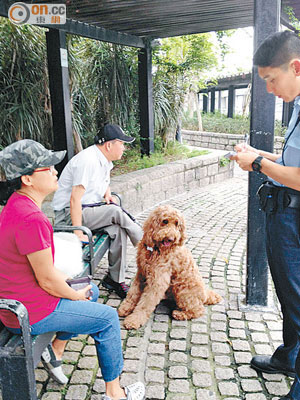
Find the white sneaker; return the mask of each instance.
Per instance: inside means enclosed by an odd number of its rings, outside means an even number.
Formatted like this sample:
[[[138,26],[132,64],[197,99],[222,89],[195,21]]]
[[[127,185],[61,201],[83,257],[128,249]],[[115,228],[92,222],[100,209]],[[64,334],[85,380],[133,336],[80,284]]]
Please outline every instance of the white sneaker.
[[[145,396],[145,387],[143,383],[141,382],[136,382],[136,383],[126,386],[124,389],[126,396],[126,398],[122,398],[118,400],[143,400]],[[102,395],[102,400],[112,400],[110,397],[105,394]]]
[[[68,378],[65,376],[62,370],[62,361],[56,359],[56,357],[53,351],[52,346],[50,343],[45,349],[43,353],[42,352],[41,360],[44,366],[47,370],[50,376],[57,382],[61,384],[65,384],[68,382]]]

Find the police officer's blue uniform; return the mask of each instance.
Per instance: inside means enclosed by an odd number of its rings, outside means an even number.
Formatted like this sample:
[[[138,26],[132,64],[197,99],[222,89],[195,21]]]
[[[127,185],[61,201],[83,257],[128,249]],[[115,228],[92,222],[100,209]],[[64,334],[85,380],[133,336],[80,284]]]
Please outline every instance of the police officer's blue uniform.
[[[296,370],[296,376],[293,385],[289,394],[293,399],[300,399],[300,285],[300,207],[293,208],[286,206],[279,196],[276,212],[266,213],[266,240],[268,260],[277,295],[281,305],[283,316],[283,344],[277,348],[272,357],[274,359],[285,365],[287,370]],[[300,95],[295,100],[293,113],[285,137],[285,144],[283,152],[276,162],[286,166],[300,167],[300,123],[295,127],[300,110]],[[281,184],[270,179],[277,186],[284,187]],[[294,191],[295,195],[300,197],[300,192]],[[278,192],[282,195],[285,192],[281,190]]]

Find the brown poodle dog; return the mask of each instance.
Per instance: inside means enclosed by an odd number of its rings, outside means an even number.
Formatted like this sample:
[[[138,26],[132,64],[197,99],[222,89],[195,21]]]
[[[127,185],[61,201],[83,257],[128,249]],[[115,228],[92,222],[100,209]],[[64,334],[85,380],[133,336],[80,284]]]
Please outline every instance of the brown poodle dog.
[[[204,306],[220,302],[221,298],[218,294],[206,288],[190,251],[183,245],[186,238],[184,217],[180,212],[171,206],[165,205],[157,208],[150,214],[143,226],[144,234],[138,246],[137,257],[138,272],[125,299],[118,310],[119,316],[125,316],[124,325],[126,329],[136,329],[145,324],[149,317],[161,300],[165,298],[165,295],[172,296],[176,303],[177,308],[172,313],[173,319],[184,320],[200,317],[204,312]]]

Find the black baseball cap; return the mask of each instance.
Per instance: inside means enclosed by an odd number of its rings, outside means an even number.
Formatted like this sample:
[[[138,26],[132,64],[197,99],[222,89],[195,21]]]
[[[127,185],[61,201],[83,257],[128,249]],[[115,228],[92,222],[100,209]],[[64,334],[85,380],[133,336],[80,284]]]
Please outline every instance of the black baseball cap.
[[[118,125],[114,124],[106,124],[101,128],[96,136],[95,135],[94,142],[96,144],[103,144],[108,141],[115,140],[119,140],[123,142],[130,143],[132,143],[135,139],[135,138],[125,135],[125,134],[122,129]]]

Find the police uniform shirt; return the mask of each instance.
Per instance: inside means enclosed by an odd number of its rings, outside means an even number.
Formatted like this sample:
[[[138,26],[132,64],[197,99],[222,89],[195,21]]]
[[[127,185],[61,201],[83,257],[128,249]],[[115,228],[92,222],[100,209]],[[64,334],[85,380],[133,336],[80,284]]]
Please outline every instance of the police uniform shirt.
[[[300,96],[297,96],[294,102],[294,107],[291,119],[290,120],[288,128],[285,135],[285,147],[283,152],[279,158],[275,162],[281,165],[296,167],[300,167],[300,124],[299,122],[295,128],[295,126],[300,110]],[[276,181],[269,177],[269,180],[278,186],[285,186]],[[289,136],[293,128],[294,130],[290,137]]]

